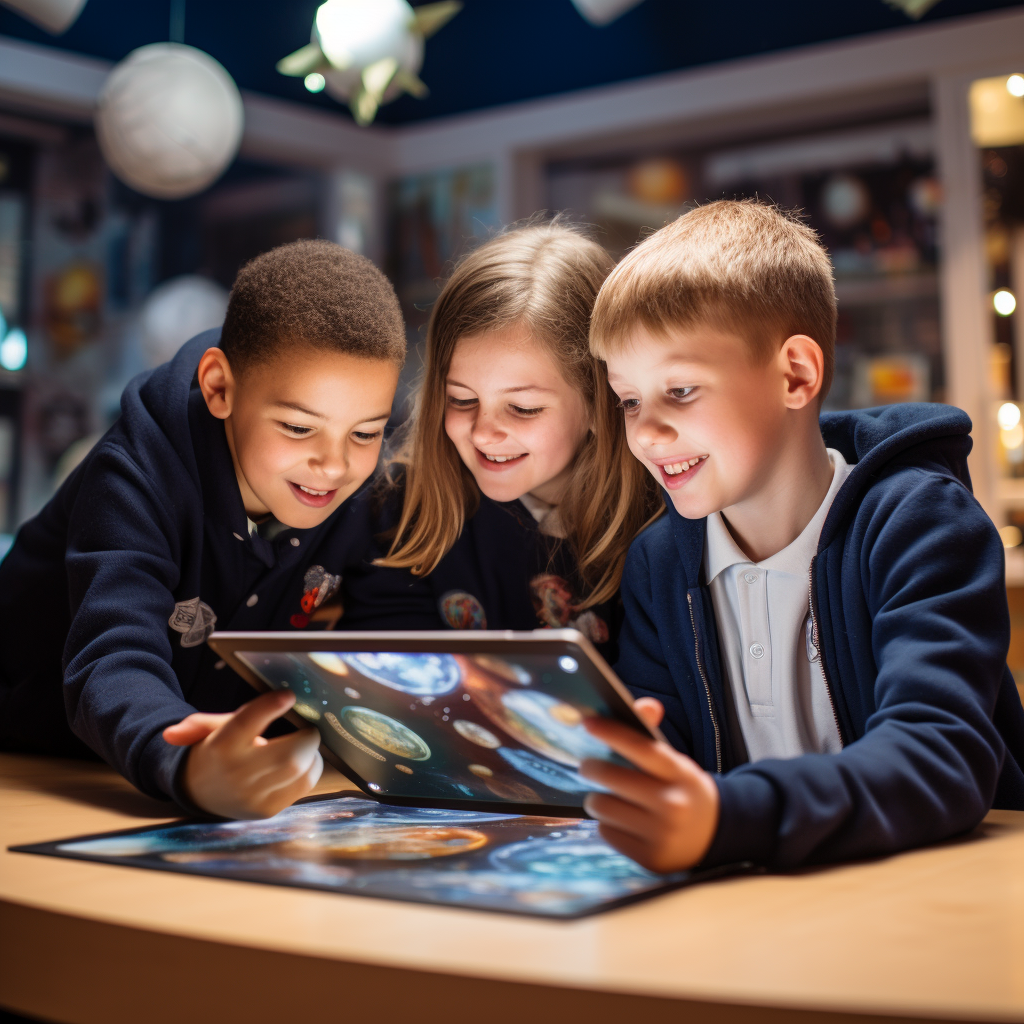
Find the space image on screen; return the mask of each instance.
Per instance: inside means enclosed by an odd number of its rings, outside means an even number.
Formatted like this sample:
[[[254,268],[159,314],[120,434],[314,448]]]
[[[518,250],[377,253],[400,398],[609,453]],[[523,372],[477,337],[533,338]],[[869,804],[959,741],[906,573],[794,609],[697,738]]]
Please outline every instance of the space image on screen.
[[[604,698],[574,657],[524,653],[514,658],[436,653],[236,651],[236,657],[273,689],[290,688],[296,695],[295,712],[319,728],[325,745],[363,780],[372,793],[386,799],[427,799],[455,803],[467,801],[581,809],[585,795],[601,788],[583,778],[577,770],[585,758],[619,761],[609,748],[591,736],[582,724],[585,717],[610,713]]]
[[[21,847],[22,851],[194,874],[395,899],[551,917],[577,917],[678,886],[691,877],[686,873],[655,875],[603,842],[592,820],[387,805],[361,797],[327,797],[299,803],[265,820],[188,823]]]

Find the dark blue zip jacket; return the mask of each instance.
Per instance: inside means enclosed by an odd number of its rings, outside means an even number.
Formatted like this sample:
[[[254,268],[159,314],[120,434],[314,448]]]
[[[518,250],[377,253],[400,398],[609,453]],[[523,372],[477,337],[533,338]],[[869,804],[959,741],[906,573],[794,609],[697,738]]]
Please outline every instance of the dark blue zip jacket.
[[[656,696],[667,708],[663,730],[670,742],[716,775],[721,799],[720,822],[706,865],[748,861],[780,868],[883,854],[947,838],[976,826],[992,806],[1024,809],[1024,709],[1005,661],[1010,638],[1003,551],[997,531],[971,493],[967,466],[971,423],[965,413],[945,405],[919,404],[823,415],[820,422],[826,444],[855,466],[833,501],[824,525],[808,582],[817,641],[844,746],[842,752],[740,763],[727,723],[725,686],[710,591],[701,573],[707,521],[684,519],[673,509],[639,536],[629,553],[622,588],[625,611],[617,670],[634,694]]]
[[[391,533],[399,520],[404,493],[401,483],[388,487],[365,490],[354,502],[353,519],[374,522],[375,544],[362,563],[347,570],[344,577],[344,614],[337,628],[355,630],[507,629],[525,631],[547,627],[573,627],[586,634],[610,662],[618,652],[615,642],[621,615],[618,597],[582,612],[576,606],[583,588],[568,548],[542,533],[532,515],[521,502],[498,503],[481,495],[478,509],[468,518],[458,539],[429,576],[415,576],[409,570],[372,565],[373,560],[387,555]]]
[[[123,395],[120,418],[37,517],[24,524],[0,569],[0,615],[5,639],[0,648],[0,748],[62,755],[90,747],[147,794],[172,798],[189,807],[177,778],[187,748],[169,746],[160,736],[162,729],[195,711],[229,712],[256,695],[204,642],[213,628],[236,630],[290,629],[310,625],[301,605],[309,578],[336,588],[347,563],[360,559],[370,534],[353,526],[351,500],[314,530],[285,529],[270,542],[250,533],[222,422],[209,414],[195,378],[201,354],[219,341],[214,330],[189,341],[171,362],[132,381]]]

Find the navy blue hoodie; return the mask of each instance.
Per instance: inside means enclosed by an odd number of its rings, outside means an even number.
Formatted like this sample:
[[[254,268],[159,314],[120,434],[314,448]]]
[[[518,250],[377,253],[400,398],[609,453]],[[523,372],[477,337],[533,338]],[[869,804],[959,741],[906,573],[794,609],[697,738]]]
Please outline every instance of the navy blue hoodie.
[[[214,330],[188,342],[171,362],[132,381],[123,395],[120,418],[37,517],[24,524],[0,569],[0,616],[7,640],[0,647],[0,748],[62,755],[91,748],[148,795],[173,798],[189,807],[177,777],[187,748],[171,747],[160,736],[162,729],[194,711],[229,712],[256,695],[204,642],[214,628],[236,630],[288,629],[309,624],[301,603],[313,582],[323,597],[338,586],[347,561],[358,561],[369,534],[351,527],[352,501],[345,504],[316,529],[284,529],[270,541],[250,533],[222,422],[210,415],[195,378],[201,354],[219,341]]]
[[[720,821],[706,865],[748,861],[781,868],[883,854],[947,838],[974,827],[993,805],[1024,810],[1024,709],[1005,661],[1010,634],[1002,546],[995,527],[971,494],[967,466],[971,423],[965,413],[947,406],[920,403],[821,416],[824,440],[853,466],[825,520],[809,580],[813,625],[844,748],[841,752],[740,764],[727,722],[723,674],[710,591],[701,573],[707,521],[684,519],[673,509],[639,536],[629,553],[622,588],[625,611],[617,670],[634,694],[656,696],[667,708],[663,730],[670,741],[716,776],[721,799]]]
[[[614,661],[616,633],[621,616],[618,598],[582,611],[577,606],[583,588],[567,546],[542,533],[532,515],[521,502],[498,503],[481,495],[477,511],[468,518],[458,539],[429,576],[414,576],[409,570],[374,566],[371,559],[383,557],[390,546],[390,532],[398,522],[404,493],[400,483],[392,487],[367,490],[355,500],[354,519],[375,522],[376,545],[361,565],[352,567],[344,575],[344,615],[337,628],[356,630],[475,628],[526,630],[549,627],[573,627],[587,635],[607,659]]]

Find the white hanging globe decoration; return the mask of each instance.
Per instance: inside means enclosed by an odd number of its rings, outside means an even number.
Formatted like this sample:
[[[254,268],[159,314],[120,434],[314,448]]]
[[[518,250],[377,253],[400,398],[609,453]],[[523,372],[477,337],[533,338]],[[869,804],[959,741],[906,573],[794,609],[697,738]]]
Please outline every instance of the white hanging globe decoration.
[[[171,360],[183,344],[202,331],[222,326],[226,312],[229,294],[221,285],[206,277],[190,274],[173,278],[161,284],[147,297],[141,312],[142,345],[148,364],[155,367]]]
[[[157,43],[138,48],[113,68],[101,91],[95,115],[96,134],[104,157],[114,173],[126,184],[145,195],[163,199],[183,198],[204,190],[222,174],[239,150],[244,123],[242,98],[232,78],[216,60],[198,49],[178,43]]]
[[[37,24],[52,34],[62,34],[76,21],[87,0],[3,0],[4,5],[13,9],[25,18]]]

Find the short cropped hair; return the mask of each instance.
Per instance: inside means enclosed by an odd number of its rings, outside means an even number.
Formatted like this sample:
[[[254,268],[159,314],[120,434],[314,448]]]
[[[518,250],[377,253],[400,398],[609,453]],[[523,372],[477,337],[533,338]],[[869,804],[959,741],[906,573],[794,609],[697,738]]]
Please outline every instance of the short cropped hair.
[[[646,238],[619,263],[600,290],[591,322],[590,341],[593,355],[604,359],[626,346],[637,327],[659,335],[700,326],[729,330],[746,340],[756,359],[767,361],[788,337],[803,333],[819,344],[825,358],[821,399],[827,395],[834,373],[837,312],[832,264],[815,230],[776,207],[757,200],[720,200],[695,208]]]
[[[275,248],[252,259],[239,270],[231,294],[221,334],[221,347],[236,372],[271,359],[284,347],[305,344],[316,349],[337,351],[360,357],[383,360],[402,366],[407,352],[403,318],[394,289],[383,273],[368,259],[327,240],[300,240]]]

